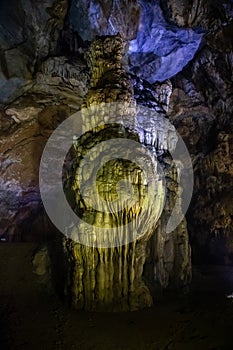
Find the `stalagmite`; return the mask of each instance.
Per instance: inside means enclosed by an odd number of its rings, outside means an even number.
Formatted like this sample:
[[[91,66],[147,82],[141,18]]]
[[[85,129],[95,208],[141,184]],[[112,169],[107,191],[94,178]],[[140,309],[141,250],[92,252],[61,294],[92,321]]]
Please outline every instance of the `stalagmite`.
[[[159,166],[155,167],[154,179],[149,180],[156,184],[157,193],[148,191],[149,182],[145,181],[143,171],[138,164],[122,159],[113,158],[108,160],[114,150],[104,147],[103,141],[113,138],[122,139],[122,146],[119,146],[119,152],[123,150],[126,159],[130,156],[130,149],[124,148],[123,139],[134,140],[141,146],[145,145],[155,158],[158,153],[165,155],[169,149],[168,133],[176,139],[174,129],[167,121],[162,111],[158,112],[151,111],[150,120],[145,112],[136,106],[133,96],[133,89],[130,77],[125,70],[122,60],[124,53],[124,42],[119,35],[111,37],[101,37],[92,43],[88,55],[91,77],[90,87],[83,104],[82,116],[83,134],[74,144],[76,154],[75,165],[70,171],[69,181],[65,183],[65,189],[71,189],[76,203],[73,209],[86,222],[92,225],[89,231],[83,223],[73,230],[69,238],[64,238],[65,253],[68,258],[66,286],[66,290],[74,307],[79,309],[116,311],[123,310],[135,310],[150,306],[153,302],[153,296],[144,279],[143,274],[145,269],[156,271],[152,282],[158,281],[162,287],[167,287],[170,282],[185,284],[189,281],[191,272],[190,265],[190,252],[186,227],[184,220],[170,236],[165,233],[165,226],[179,193],[167,191],[164,211],[163,200],[165,193],[164,183],[159,174]],[[176,184],[177,178],[177,170],[170,158],[170,165],[164,162],[162,157],[160,161],[167,177]],[[135,147],[138,162],[144,166],[150,163],[147,153]],[[95,168],[101,157],[107,160],[94,177]],[[117,227],[117,235],[115,247],[112,243],[111,229]],[[148,250],[153,250],[154,259],[152,263],[147,263]],[[80,244],[75,238],[74,232],[84,239],[85,245]],[[106,114],[113,109],[114,103],[118,103],[114,113]],[[102,202],[105,208],[102,212],[95,209],[100,207]],[[124,244],[126,235],[133,238]],[[102,228],[101,238],[98,234],[97,228]],[[140,229],[140,236],[137,236],[137,224]],[[91,134],[83,131],[93,128]],[[116,204],[119,195],[122,201]],[[105,119],[109,122],[105,126],[103,123]],[[85,158],[88,150],[90,158]],[[99,119],[102,123],[96,128]],[[98,145],[98,151],[92,151]],[[137,201],[132,204],[129,200]]]

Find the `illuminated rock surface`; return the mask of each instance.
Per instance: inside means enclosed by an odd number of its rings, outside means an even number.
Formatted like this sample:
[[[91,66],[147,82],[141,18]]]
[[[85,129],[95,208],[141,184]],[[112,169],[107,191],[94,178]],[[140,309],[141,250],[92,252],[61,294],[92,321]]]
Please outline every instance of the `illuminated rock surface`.
[[[87,3],[81,0],[73,0],[70,11],[70,21],[74,30],[78,32],[83,41],[90,41],[94,39],[95,35],[113,35],[119,33],[123,36],[123,38],[129,40],[130,66],[132,72],[152,83],[156,81],[163,81],[173,76],[178,72],[192,59],[200,44],[202,37],[202,33],[200,30],[186,29],[179,28],[175,23],[172,24],[165,20],[158,0],[148,1],[141,0],[138,5],[136,1],[109,1],[108,5],[103,1],[96,2],[92,1]],[[125,13],[122,8],[128,9]]]
[[[188,282],[190,275],[190,252],[185,221],[171,237],[164,234],[164,228],[176,197],[176,176],[163,139],[163,123],[166,113],[186,142],[193,161],[195,179],[194,194],[187,219],[193,254],[194,262],[232,264],[233,259],[232,230],[232,78],[232,28],[233,6],[232,1],[160,1],[161,10],[157,1],[143,2],[129,1],[89,1],[89,7],[79,5],[84,1],[73,1],[68,14],[66,1],[44,1],[44,8],[35,1],[10,1],[1,3],[0,18],[1,23],[0,40],[0,78],[1,176],[0,233],[2,240],[39,240],[50,235],[53,230],[44,215],[38,185],[38,168],[43,147],[54,129],[66,118],[83,107],[90,107],[97,102],[110,102],[117,101],[129,103],[136,100],[137,104],[153,109],[156,120],[142,121],[141,130],[133,130],[134,135],[143,144],[153,147],[160,157],[159,161],[166,170],[170,189],[163,215],[157,225],[156,232],[139,242],[123,248],[111,259],[104,251],[105,260],[118,261],[124,254],[133,252],[142,258],[135,280],[142,286],[135,299],[125,300],[123,308],[137,308],[151,303],[151,290],[156,286],[167,287]],[[92,34],[111,35],[118,33],[126,40],[124,53],[120,44],[115,63],[105,50],[100,61]],[[81,251],[88,261],[89,247],[75,247],[67,246],[71,254]],[[127,296],[130,286],[129,279],[121,285]],[[109,46],[111,54],[112,37],[105,41],[106,50]],[[73,302],[82,307],[81,296]],[[142,281],[142,275],[149,282],[147,287]],[[132,275],[137,267],[131,267],[128,272]],[[108,293],[105,300],[114,300]],[[125,73],[129,64],[131,75]],[[90,292],[89,277],[85,277]],[[79,293],[79,289],[74,289],[73,296]],[[86,308],[94,308],[90,302]],[[139,21],[139,6],[141,10],[141,16]],[[90,45],[92,54],[88,56]]]
[[[179,72],[194,56],[200,44],[202,38],[202,34],[200,30],[186,29],[179,28],[178,26],[170,24],[165,20],[158,1],[140,1],[142,10],[139,30],[136,39],[131,41],[129,46],[130,60],[130,67],[132,72],[152,83],[170,78]]]
[[[0,4],[0,251],[0,349],[80,349],[84,350],[187,349],[232,349],[233,339],[232,266],[233,262],[232,153],[233,140],[232,107],[232,81],[233,63],[232,38],[233,0],[160,0],[160,11],[157,1],[98,0],[94,1],[74,0],[68,7],[68,1],[2,0]],[[85,246],[65,238],[54,227],[45,214],[38,185],[38,170],[42,151],[52,132],[72,114],[85,107],[87,117],[91,110],[96,111],[98,101],[105,102],[106,97],[110,101],[118,100],[129,105],[135,100],[139,108],[150,108],[153,113],[140,118],[140,127],[125,131],[130,120],[139,121],[134,113],[128,113],[121,130],[114,128],[115,135],[131,136],[155,151],[160,165],[166,176],[166,205],[153,230],[142,230],[140,239],[123,246],[108,249]],[[177,198],[177,172],[166,149],[164,120],[170,120],[184,139],[192,159],[194,170],[194,188],[193,199],[185,219],[173,234],[167,234],[165,229]],[[116,199],[116,193],[126,193],[126,200],[131,199],[141,174],[137,166],[128,162],[111,161],[98,174],[99,185],[103,198]],[[67,195],[80,214],[103,225],[103,217],[83,209],[76,183],[78,177],[79,151],[84,153],[85,137],[80,137],[74,153],[69,153],[63,169],[73,175],[66,187]],[[116,35],[119,31],[126,42],[122,65],[118,66],[104,53],[100,62],[93,33]],[[154,304],[150,309],[133,312],[77,312],[77,308],[92,310],[133,310],[151,305],[153,300]],[[96,140],[88,133],[88,146],[93,147],[100,140],[113,134],[112,128],[107,134],[99,133]],[[59,157],[51,157],[48,168],[51,174],[57,169]],[[125,177],[134,180],[133,185],[118,181],[121,170]],[[192,249],[192,283],[186,287],[190,277],[190,244]],[[68,190],[72,186],[78,201],[73,201]],[[104,215],[104,225],[112,224],[112,217]],[[74,239],[83,231],[70,229]],[[72,172],[70,168],[72,156],[76,163]],[[126,210],[123,220],[127,221],[131,214]],[[128,61],[128,47],[133,51],[133,43],[135,48]],[[86,178],[92,177],[93,171],[90,167]],[[138,217],[139,204],[132,213]],[[53,193],[53,185],[47,187],[48,193]],[[189,188],[189,178],[186,178],[185,188]],[[131,74],[126,74],[128,64],[131,68]],[[67,301],[71,302],[73,308],[67,307]],[[106,192],[105,183],[112,191]],[[150,214],[157,207],[150,207]],[[142,16],[139,22],[139,6]],[[112,39],[102,38],[110,43]]]
[[[92,310],[135,310],[152,305],[152,293],[147,285],[151,283],[157,283],[164,289],[170,284],[182,286],[187,284],[190,280],[191,275],[190,262],[190,250],[185,220],[180,225],[172,234],[166,234],[165,226],[178,196],[177,187],[177,171],[170,157],[166,155],[168,150],[175,146],[176,136],[172,125],[167,129],[166,118],[162,108],[157,105],[158,111],[143,115],[136,111],[131,82],[122,65],[123,42],[120,36],[98,39],[91,45],[89,57],[91,72],[91,81],[89,90],[84,102],[82,126],[87,118],[85,108],[93,107],[92,119],[97,117],[99,112],[102,116],[100,102],[121,102],[120,106],[113,115],[108,116],[108,122],[104,129],[90,135],[81,137],[75,146],[77,157],[74,168],[80,168],[79,160],[84,158],[90,143],[91,148],[105,140],[106,134],[111,138],[122,137],[139,141],[159,157],[160,166],[164,169],[168,184],[165,207],[163,211],[163,203],[158,196],[164,196],[166,185],[154,175],[153,181],[158,182],[157,187],[161,194],[156,192],[143,215],[143,198],[150,196],[145,191],[147,186],[142,186],[141,182],[143,178],[142,169],[129,162],[124,162],[114,159],[101,170],[98,177],[100,194],[106,200],[106,207],[112,207],[112,202],[117,196],[116,185],[121,180],[126,181],[126,187],[123,191],[127,190],[130,182],[140,193],[137,207],[133,206],[129,208],[123,205],[122,211],[117,212],[113,210],[113,214],[108,214],[106,208],[104,213],[99,212],[88,206],[87,201],[94,198],[94,191],[88,199],[88,192],[95,168],[99,164],[97,159],[103,155],[94,152],[92,158],[93,166],[86,164],[81,171],[82,177],[72,170],[70,175],[71,179],[66,186],[72,188],[76,212],[86,221],[91,224],[92,237],[95,231],[95,225],[103,229],[92,242],[88,239],[89,233],[87,227],[83,232],[85,246],[75,242],[82,229],[82,224],[78,227],[72,229],[71,239],[64,242],[69,268],[66,289],[73,305],[77,308]],[[125,237],[132,234],[128,225],[131,221],[135,228],[138,218],[142,224],[140,236],[133,235],[128,244]],[[105,234],[103,230],[116,226],[118,227],[116,240],[115,244],[112,232]],[[80,192],[80,182],[84,178],[89,185],[84,191],[85,199]],[[140,163],[140,157],[144,158],[142,164],[146,162],[146,155],[140,151],[135,160]],[[96,244],[101,246],[102,241],[107,248],[95,248]],[[147,279],[143,274],[146,268],[148,274]],[[151,261],[146,261],[150,256],[154,256]],[[107,151],[103,147],[102,154]],[[115,123],[122,126],[114,127]],[[168,144],[173,140],[173,146]],[[152,252],[148,256],[148,249]],[[111,147],[108,151],[111,155]],[[157,206],[156,210],[151,209]]]

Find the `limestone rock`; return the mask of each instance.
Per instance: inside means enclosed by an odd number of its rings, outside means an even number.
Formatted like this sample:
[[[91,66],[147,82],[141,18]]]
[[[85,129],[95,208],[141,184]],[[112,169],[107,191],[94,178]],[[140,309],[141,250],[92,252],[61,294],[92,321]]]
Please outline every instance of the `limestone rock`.
[[[231,29],[232,3],[228,2],[219,4],[207,2],[205,4],[200,2],[199,13],[201,10],[204,19],[201,23],[206,30],[205,43],[194,59],[182,72],[178,74],[172,82],[176,88],[171,96],[169,115],[183,137],[189,149],[193,161],[195,180],[193,200],[191,204],[188,216],[188,223],[193,250],[193,257],[195,263],[208,262],[226,264],[232,263],[232,247],[231,208],[226,193],[232,193],[232,142],[231,138],[232,126],[232,120],[231,116],[232,110],[232,47],[228,42]],[[214,6],[218,4],[218,9]]]
[[[73,0],[70,8],[69,19],[70,27],[79,34],[83,42],[79,46],[83,46],[85,41],[93,41],[96,35],[116,35],[118,32],[128,44],[130,54],[129,59],[129,63],[132,73],[152,83],[156,81],[163,81],[173,76],[179,71],[192,59],[200,44],[202,37],[202,32],[192,29],[181,29],[177,25],[169,23],[165,19],[158,0],[148,1],[128,1],[116,0],[107,2],[105,1],[91,1],[86,3],[82,0]]]
[[[63,289],[76,307],[86,309],[133,310],[152,304],[152,285],[157,284],[162,288],[187,285],[191,278],[190,249],[185,219],[171,235],[165,233],[164,228],[176,200],[181,200],[177,192],[177,171],[167,153],[170,147],[166,133],[173,135],[174,128],[166,129],[167,116],[174,124],[186,143],[192,158],[195,176],[195,183],[193,199],[187,218],[193,251],[194,263],[210,262],[228,264],[233,262],[232,223],[232,113],[233,109],[232,84],[233,55],[232,50],[232,27],[233,1],[192,0],[141,1],[92,1],[74,0],[70,2],[69,12],[66,17],[68,0],[45,0],[42,5],[35,1],[20,1],[10,0],[0,4],[0,81],[1,97],[0,124],[1,148],[0,171],[0,233],[1,239],[34,240],[54,230],[49,225],[42,208],[38,185],[38,171],[41,154],[47,139],[54,129],[71,114],[83,107],[82,128],[85,118],[85,109],[102,112],[101,103],[119,102],[127,106],[112,117],[111,123],[121,121],[122,127],[83,135],[70,157],[75,159],[77,167],[87,145],[90,149],[100,141],[112,135],[127,137],[153,150],[166,175],[167,187],[166,203],[162,217],[152,231],[125,246],[112,249],[87,247],[63,238],[57,244],[63,244],[59,251],[61,258],[66,254],[66,260]],[[115,199],[117,191],[106,191],[104,187],[115,188],[119,174],[126,170],[115,162],[110,162],[104,174],[99,174],[101,193],[105,199]],[[69,183],[79,211],[89,220],[94,220],[98,223],[112,224],[113,217],[86,210],[75,183],[77,172],[69,168],[72,159],[68,159],[67,172],[71,171],[73,182]],[[137,181],[138,169],[124,164],[130,176],[135,180],[132,187],[140,187]],[[135,100],[139,106],[145,106],[153,111],[150,115],[137,114]],[[87,181],[95,169],[91,165],[89,173],[85,173]],[[124,183],[120,183],[117,190],[125,191]],[[56,167],[56,159],[51,159],[51,168]],[[94,41],[95,34],[103,36]],[[132,217],[132,212],[126,212],[128,218]],[[176,136],[171,143],[176,144]],[[133,215],[138,215],[138,208]]]
[[[151,94],[154,101],[157,105],[157,110],[152,110],[146,114],[140,106],[136,109],[135,102],[133,98],[133,86],[122,62],[124,46],[123,39],[119,35],[114,37],[102,37],[93,42],[90,47],[89,60],[91,75],[90,87],[83,104],[82,121],[83,131],[91,119],[105,121],[106,108],[102,102],[121,102],[119,109],[115,108],[113,113],[107,116],[107,125],[85,133],[74,143],[73,164],[68,173],[65,190],[73,199],[70,203],[74,211],[86,222],[93,226],[89,232],[82,223],[77,227],[72,227],[69,239],[64,239],[63,244],[66,260],[67,277],[65,290],[73,306],[79,309],[96,310],[134,310],[150,306],[152,302],[152,294],[143,277],[144,266],[150,271],[155,271],[152,278],[152,283],[158,282],[162,288],[166,288],[172,284],[177,286],[188,284],[191,276],[190,259],[190,250],[185,219],[172,235],[165,235],[165,224],[179,195],[177,191],[177,170],[171,162],[163,160],[168,151],[175,147],[176,139],[174,127],[166,122],[165,109],[167,109],[171,87],[169,83],[154,87]],[[116,188],[121,178],[125,181],[130,181],[132,189],[137,188],[143,201],[145,189],[142,184],[141,175],[141,169],[134,166],[128,162],[121,163],[117,160],[111,158],[111,147],[106,150],[102,147],[100,153],[93,153],[91,160],[88,164],[80,163],[88,150],[104,141],[109,138],[122,137],[122,145],[125,138],[134,140],[152,150],[166,170],[166,174],[169,185],[164,211],[158,223],[153,207],[157,207],[159,213],[163,202],[154,198],[157,202],[157,206],[150,205],[143,218],[144,225],[140,236],[135,236],[136,232],[131,232],[135,237],[128,242],[124,237],[131,234],[124,226],[134,220],[136,221],[142,210],[142,202],[138,202],[138,210],[134,207],[129,210],[127,206],[117,213],[99,212],[93,209],[98,203],[92,190],[91,181],[94,176],[96,160],[107,152],[110,156],[110,160],[98,174],[99,191],[105,200],[105,205],[111,207],[112,203],[117,197]],[[120,225],[117,238],[120,243],[114,246],[110,244],[113,239],[110,229],[115,225]],[[95,232],[95,225],[105,230],[101,237],[105,244],[98,246],[99,237]],[[152,248],[154,258],[151,264],[147,262],[148,252]],[[139,152],[137,160],[141,157],[147,162],[146,155]],[[81,192],[79,183],[85,180]],[[78,237],[82,237],[83,246],[78,241]],[[154,177],[152,181],[162,181]],[[119,145],[119,156],[122,151]]]
[[[0,38],[0,78],[1,94],[0,101],[4,103],[10,99],[17,90],[28,82],[32,80],[32,76],[34,72],[35,66],[42,59],[47,56],[57,52],[57,44],[61,29],[63,28],[65,17],[69,1],[63,0],[56,1],[52,0],[45,0],[42,5],[35,1],[19,1],[11,0],[8,2],[1,2],[0,7],[0,21],[1,25]]]
[[[77,57],[75,59],[71,60],[63,56],[58,57],[51,57],[42,63],[40,70],[39,68],[40,73],[38,73],[38,82],[43,85],[48,87],[49,85],[54,86],[61,84],[66,86],[72,88],[75,93],[79,96],[83,97],[87,93],[87,89],[89,82],[89,78],[86,64],[82,60]]]
[[[129,54],[131,72],[148,81],[151,83],[158,81],[162,82],[170,78],[180,71],[191,60],[198,49],[203,35],[200,31],[192,29],[182,29],[175,25],[167,22],[161,10],[159,1],[140,1],[141,11],[142,13],[138,33],[136,39],[132,40],[129,45]]]
[[[226,21],[227,18],[232,10],[232,5],[230,1],[221,2],[217,0],[213,1],[194,0],[190,1],[178,0],[173,1],[171,0],[162,1],[161,3],[166,17],[181,26],[193,27],[200,26],[206,29],[214,29],[222,22]]]
[[[53,233],[54,229],[44,212],[41,201],[38,182],[40,159],[47,140],[56,126],[74,112],[68,105],[63,105],[51,106],[51,99],[47,101],[50,106],[47,106],[41,95],[30,94],[19,98],[5,108],[0,115],[1,136],[0,145],[1,149],[0,162],[0,171],[1,175],[0,188],[1,203],[0,206],[0,238],[6,240],[43,240],[49,232]]]
[[[38,251],[37,251],[33,257],[32,263],[34,268],[34,271],[38,276],[43,277],[50,273],[50,260],[48,250],[46,247],[43,247],[43,248]]]
[[[125,0],[114,0],[108,1],[104,0],[96,1],[90,0],[92,1],[87,2],[83,0],[72,0],[69,15],[71,24],[81,37],[83,41],[92,41],[96,35],[115,35],[119,32],[123,38],[127,40],[131,40],[135,38],[139,24],[140,8],[136,0],[129,1]]]

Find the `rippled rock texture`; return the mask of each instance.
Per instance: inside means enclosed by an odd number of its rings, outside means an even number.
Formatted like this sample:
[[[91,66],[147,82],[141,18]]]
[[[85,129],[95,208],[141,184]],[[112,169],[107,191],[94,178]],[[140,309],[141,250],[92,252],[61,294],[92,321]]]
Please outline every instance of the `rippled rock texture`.
[[[89,55],[89,60],[92,73],[90,87],[83,104],[82,119],[83,134],[75,145],[75,162],[69,174],[66,190],[72,198],[73,208],[84,222],[71,228],[70,238],[63,242],[68,260],[67,283],[66,289],[73,305],[77,308],[92,310],[135,310],[152,305],[153,292],[147,285],[158,283],[163,289],[169,285],[184,286],[190,281],[191,274],[190,263],[190,250],[185,220],[171,233],[166,233],[166,226],[172,210],[179,196],[178,185],[178,170],[167,152],[174,148],[177,140],[174,128],[167,120],[163,108],[159,106],[159,100],[157,95],[157,112],[137,108],[133,96],[133,88],[130,78],[126,73],[122,64],[124,42],[120,36],[101,38],[92,43]],[[148,169],[146,164],[152,162],[145,149],[141,145],[145,145],[159,164],[153,169]],[[167,193],[161,176],[164,171],[167,182]],[[110,140],[114,142],[117,137],[118,142],[104,147],[103,143]],[[125,196],[130,191],[129,198],[122,199],[121,190]],[[92,132],[84,133],[86,123],[88,131],[92,125]],[[90,151],[100,144],[99,151]],[[102,124],[97,128],[99,115]],[[97,182],[97,195],[93,180]],[[143,170],[147,173],[147,181],[144,177]],[[120,194],[120,202],[114,204]],[[133,204],[127,204],[129,199],[133,200]],[[100,166],[102,157],[105,165]],[[92,152],[90,160],[87,152]],[[108,108],[103,102],[110,103]],[[133,153],[130,146],[133,141]],[[111,102],[116,102],[111,109]],[[145,279],[145,268],[148,272]],[[96,176],[96,167],[99,168]],[[155,186],[149,185],[151,181]],[[165,196],[165,209],[163,202]]]

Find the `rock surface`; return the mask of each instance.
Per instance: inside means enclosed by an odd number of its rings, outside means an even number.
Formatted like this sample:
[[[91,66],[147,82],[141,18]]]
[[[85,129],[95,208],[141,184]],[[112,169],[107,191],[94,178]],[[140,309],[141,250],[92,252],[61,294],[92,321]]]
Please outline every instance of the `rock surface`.
[[[124,46],[120,36],[102,38],[93,42],[90,49],[89,58],[91,73],[91,83],[83,105],[83,135],[75,145],[76,160],[69,173],[66,191],[72,194],[73,209],[83,220],[91,225],[91,233],[83,223],[71,228],[70,238],[63,243],[68,263],[66,290],[75,308],[90,310],[136,310],[152,305],[152,292],[146,285],[156,283],[164,289],[170,285],[182,286],[187,285],[191,278],[190,249],[185,219],[171,234],[166,234],[166,225],[179,194],[178,187],[177,169],[169,156],[165,156],[168,150],[175,146],[176,140],[175,130],[172,125],[167,126],[164,110],[169,95],[171,87],[168,83],[157,89],[157,112],[136,110],[133,95],[133,86],[122,65]],[[102,146],[101,151],[93,154],[90,163],[80,163],[86,156],[87,149],[92,148],[105,140],[113,138],[122,138],[122,145],[125,138],[146,146],[164,169],[168,185],[165,208],[163,210],[163,198],[165,190],[161,181],[157,179],[159,173],[153,175],[152,181],[158,181],[158,193],[150,193],[152,199],[143,215],[143,201],[149,194],[144,195],[146,188],[142,184],[143,173],[137,163],[145,165],[149,160],[147,155],[141,149],[135,158],[136,166],[126,162],[122,164],[113,156],[126,151],[123,146],[118,146],[117,150]],[[110,210],[117,193],[115,189],[120,180],[129,181],[133,187],[141,193],[137,206],[130,207],[123,205],[121,211]],[[99,158],[106,157],[106,151],[112,160],[98,171],[99,190],[105,201],[103,212],[94,209],[100,201],[95,202],[95,193],[91,186],[95,170],[99,163]],[[84,133],[85,123],[89,123],[88,113],[92,113],[90,121],[101,115],[101,121],[105,119],[105,114],[109,109],[102,107],[103,102],[120,102],[120,108],[114,107],[114,114],[109,116],[105,125]],[[141,232],[136,235],[136,229],[131,233],[129,225],[131,221],[137,225],[138,218],[142,224]],[[81,185],[84,178],[88,187],[83,189]],[[117,226],[117,236],[115,237],[112,229]],[[142,273],[147,268],[147,280]],[[95,233],[100,226],[100,233]]]
[[[145,79],[151,83],[158,81],[163,81],[173,76],[178,72],[192,59],[200,44],[203,32],[197,30],[180,28],[174,23],[172,24],[165,20],[158,0],[149,1],[125,1],[121,0],[105,1],[95,1],[85,2],[82,0],[73,0],[69,11],[70,25],[81,37],[82,41],[92,41],[96,35],[112,35],[120,33],[122,37],[128,41],[129,45],[131,72]]]
[[[180,133],[184,138],[192,157],[193,161],[195,180],[193,200],[189,212],[188,220],[193,250],[193,258],[195,263],[212,262],[210,263],[232,264],[233,260],[232,241],[232,207],[229,198],[232,192],[232,122],[231,118],[232,110],[232,46],[229,40],[232,25],[233,5],[231,1],[219,2],[207,2],[197,1],[193,2],[193,8],[187,6],[185,2],[168,2],[170,13],[170,19],[174,20],[181,25],[189,26],[198,25],[202,26],[205,30],[204,44],[192,62],[180,73],[172,81],[174,88],[171,98],[170,116]]]
[[[232,201],[232,73],[233,69],[232,34],[233,2],[229,0],[219,1],[139,1],[72,1],[67,17],[68,2],[64,0],[45,0],[42,7],[35,1],[19,1],[11,0],[0,4],[0,104],[1,166],[0,191],[0,235],[2,240],[39,240],[53,230],[43,211],[38,185],[38,173],[40,157],[45,144],[54,129],[71,114],[80,110],[81,106],[89,108],[97,103],[118,101],[129,103],[135,100],[140,105],[153,109],[157,116],[156,123],[148,122],[149,133],[136,133],[141,142],[156,148],[151,140],[161,140],[162,124],[156,137],[156,127],[166,114],[185,140],[193,162],[195,181],[193,200],[187,217],[194,262],[233,264]],[[164,224],[176,198],[176,175],[164,148],[160,147],[161,162],[170,180],[165,217],[159,222],[155,234],[149,237],[144,245],[131,246],[115,255],[116,261],[123,254],[135,252],[142,258],[139,266],[149,285],[140,284],[146,306],[152,301],[148,291],[154,289],[154,282],[163,287],[168,287],[173,284],[184,284],[190,279],[190,249],[187,238],[186,222],[182,222],[172,236],[164,234]],[[119,44],[112,61],[111,37],[105,38],[105,47],[100,50],[92,43],[91,56],[87,52],[94,35],[116,34],[121,33],[125,41],[124,51]],[[71,256],[76,250],[88,258],[88,248],[69,247]],[[137,276],[139,282],[142,274],[140,270]],[[125,73],[129,66],[132,74]],[[128,52],[131,58],[128,63],[127,56]],[[106,252],[105,259],[110,259]]]
[[[44,240],[54,229],[44,212],[41,200],[38,181],[40,161],[42,153],[48,138],[56,126],[73,113],[74,109],[67,104],[60,102],[60,96],[58,100],[54,95],[53,100],[47,95],[30,93],[19,98],[2,110],[0,116],[1,134],[0,147],[1,145],[0,166],[1,171],[0,192],[1,197],[0,214],[0,232],[1,240]],[[65,101],[66,97],[62,100]]]
[[[50,55],[58,54],[57,45],[61,30],[64,24],[64,20],[68,6],[68,0],[62,0],[57,1],[51,0],[45,0],[41,3],[27,0],[23,1],[11,0],[1,2],[0,7],[0,85],[1,91],[0,102],[6,102],[14,96],[19,96],[23,89],[27,89],[29,84],[32,80],[36,65],[44,58]]]
[[[119,33],[125,40],[131,40],[136,37],[139,24],[140,12],[140,6],[136,0],[112,0],[108,1],[104,0],[96,1],[92,0],[88,2],[84,0],[72,0],[69,13],[70,23],[74,30],[78,32],[83,41],[93,41],[96,35],[115,35]]]
[[[131,41],[129,46],[130,58],[130,67],[132,72],[152,83],[156,81],[163,81],[170,78],[179,72],[194,56],[201,42],[203,33],[196,29],[183,29],[173,24],[168,23],[164,17],[160,7],[159,1],[156,0],[152,1],[140,1],[142,15],[141,16],[139,30],[136,39]]]

